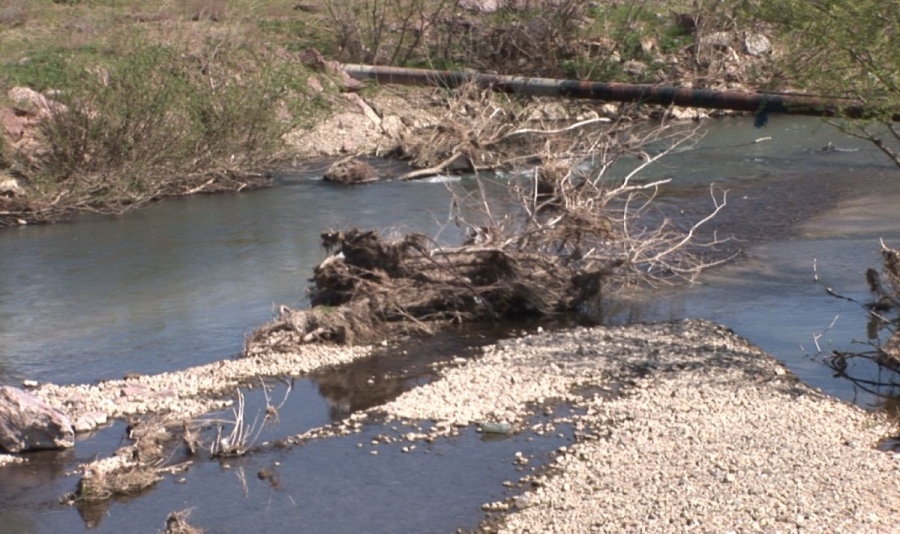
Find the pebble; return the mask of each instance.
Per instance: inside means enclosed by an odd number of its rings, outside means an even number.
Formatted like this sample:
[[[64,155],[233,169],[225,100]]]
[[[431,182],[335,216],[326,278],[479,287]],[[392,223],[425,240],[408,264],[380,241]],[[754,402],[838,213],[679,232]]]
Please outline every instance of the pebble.
[[[873,446],[895,429],[877,416],[826,397],[789,377],[782,365],[729,330],[706,321],[690,320],[667,324],[588,328],[509,339],[484,350],[483,355],[458,368],[445,368],[443,377],[371,411],[411,420],[435,421],[436,436],[449,435],[439,424],[462,425],[501,419],[520,425],[531,412],[528,407],[559,400],[581,409],[578,413],[556,417],[555,423],[570,422],[600,438],[585,439],[585,432],[577,432],[577,447],[561,446],[553,476],[545,478],[521,478],[531,489],[511,500],[514,510],[505,516],[500,532],[580,532],[589,524],[592,532],[650,531],[679,533],[687,528],[716,532],[793,531],[800,525],[809,532],[872,532],[874,525],[900,525],[900,486],[896,484],[899,455],[880,452]],[[626,393],[581,397],[571,392],[585,386]],[[519,450],[512,463],[523,467],[529,459]],[[496,503],[487,503],[482,509],[497,512]],[[533,433],[547,432],[547,427],[534,426]],[[808,514],[811,506],[824,513]],[[550,430],[564,440],[567,434]]]

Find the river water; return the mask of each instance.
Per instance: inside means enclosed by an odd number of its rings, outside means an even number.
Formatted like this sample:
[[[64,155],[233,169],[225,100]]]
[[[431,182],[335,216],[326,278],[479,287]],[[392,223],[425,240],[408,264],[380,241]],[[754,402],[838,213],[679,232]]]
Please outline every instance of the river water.
[[[73,224],[18,228],[0,232],[0,384],[17,384],[24,379],[69,383],[118,378],[127,372],[152,373],[177,369],[237,355],[248,332],[271,318],[279,305],[304,306],[306,280],[323,256],[318,235],[326,229],[354,227],[421,231],[449,241],[459,238],[448,230],[449,189],[474,192],[477,180],[393,182],[346,188],[320,182],[321,170],[283,173],[276,188],[258,192],[172,200],[120,218],[86,218]],[[872,147],[815,120],[773,117],[765,129],[752,128],[752,120],[734,119],[707,122],[705,139],[694,150],[672,155],[647,173],[647,178],[671,177],[674,183],[660,202],[694,219],[710,209],[709,182],[729,190],[728,207],[712,225],[722,235],[735,234],[740,255],[732,264],[707,273],[697,285],[659,289],[651,294],[625,295],[608,307],[607,322],[704,317],[725,324],[786,363],[804,381],[838,397],[872,408],[880,401],[850,381],[835,377],[814,353],[855,348],[854,340],[866,340],[866,312],[857,304],[827,295],[825,285],[859,302],[867,299],[864,269],[878,266],[878,240],[900,247],[900,174]],[[242,491],[232,468],[212,462],[193,467],[186,486],[164,481],[165,489],[86,514],[53,503],[56,495],[71,490],[75,480],[62,475],[78,461],[115,448],[123,430],[116,426],[80,442],[75,453],[49,456],[40,466],[12,471],[15,481],[0,473],[0,532],[119,531],[154,532],[161,528],[166,512],[195,506],[197,523],[216,532],[243,532],[261,525],[282,531],[299,522],[316,532],[393,531],[450,532],[459,527],[473,528],[482,517],[478,504],[503,496],[501,482],[515,475],[506,459],[510,451],[533,447],[551,450],[562,441],[529,441],[527,435],[489,444],[468,433],[443,447],[438,460],[389,454],[378,464],[349,460],[360,437],[252,457],[248,469],[271,464],[283,465],[281,477],[311,481],[301,490]],[[350,410],[379,402],[343,390],[343,401],[326,391],[335,378],[300,379],[291,398],[292,415],[282,422],[284,436],[327,423]],[[381,361],[342,384],[364,384],[390,364]],[[849,370],[864,378],[879,378],[877,368],[853,362]],[[400,379],[391,395],[429,379],[421,374]],[[411,356],[403,365],[415,368],[423,363]],[[845,150],[818,153],[828,143]]]

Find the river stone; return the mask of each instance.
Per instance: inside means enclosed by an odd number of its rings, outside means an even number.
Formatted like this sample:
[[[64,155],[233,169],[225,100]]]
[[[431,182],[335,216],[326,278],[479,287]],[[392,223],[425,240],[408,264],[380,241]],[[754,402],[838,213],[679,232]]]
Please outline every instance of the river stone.
[[[65,414],[51,407],[36,397],[20,389],[4,385],[0,390],[0,448],[12,454],[32,450],[69,448],[74,446],[74,434],[73,425]]]
[[[330,166],[322,178],[326,181],[336,182],[346,184],[354,184],[370,182],[378,179],[377,173],[373,167],[366,162],[355,158],[351,158],[338,161]]]

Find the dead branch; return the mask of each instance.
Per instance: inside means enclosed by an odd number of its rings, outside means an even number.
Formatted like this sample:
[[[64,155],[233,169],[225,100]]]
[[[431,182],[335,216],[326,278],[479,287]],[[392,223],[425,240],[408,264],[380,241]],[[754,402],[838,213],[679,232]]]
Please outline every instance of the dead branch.
[[[640,172],[670,153],[689,148],[699,135],[696,130],[676,130],[664,124],[654,128],[596,122],[545,137],[539,156],[541,163],[506,180],[507,196],[489,199],[481,179],[477,193],[452,199],[450,220],[463,234],[462,244],[444,247],[423,235],[411,234],[389,241],[376,232],[356,229],[324,232],[321,243],[332,254],[315,269],[309,294],[311,310],[282,309],[278,319],[252,336],[245,354],[255,354],[312,341],[351,343],[384,339],[386,332],[428,332],[434,324],[502,319],[517,316],[579,312],[589,316],[601,311],[603,295],[623,285],[693,279],[704,269],[731,259],[710,253],[726,239],[701,235],[702,228],[727,206],[727,193],[710,185],[712,204],[708,215],[695,222],[681,222],[657,210],[654,200],[668,179],[643,181]]]

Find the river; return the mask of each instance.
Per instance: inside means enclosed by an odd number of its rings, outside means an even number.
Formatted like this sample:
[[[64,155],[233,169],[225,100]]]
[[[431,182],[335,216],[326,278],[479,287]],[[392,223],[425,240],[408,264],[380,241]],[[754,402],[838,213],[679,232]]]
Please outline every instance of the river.
[[[354,227],[420,231],[453,241],[447,228],[450,190],[473,191],[476,178],[382,183],[350,188],[321,183],[321,170],[284,172],[273,189],[241,194],[196,197],[166,201],[116,219],[87,217],[70,224],[14,228],[0,232],[0,384],[18,384],[24,379],[73,383],[121,377],[126,372],[157,373],[236,356],[249,331],[270,319],[279,305],[304,306],[306,280],[323,256],[318,237],[326,229]],[[878,266],[879,239],[900,247],[900,175],[875,148],[812,119],[772,117],[765,129],[754,129],[749,118],[707,121],[705,137],[695,149],[670,156],[648,173],[648,178],[672,177],[674,187],[660,201],[693,217],[711,208],[707,192],[710,181],[729,191],[729,205],[713,226],[721,233],[735,233],[741,256],[731,264],[705,274],[697,285],[662,288],[648,295],[623,295],[609,306],[608,323],[701,316],[727,325],[784,362],[801,380],[843,399],[873,408],[880,399],[838,376],[813,355],[819,350],[852,349],[867,336],[865,311],[855,303],[827,295],[825,285],[855,300],[866,301],[865,268]],[[73,489],[74,479],[62,475],[77,462],[114,449],[123,431],[119,424],[79,443],[75,452],[54,456],[0,476],[0,532],[117,531],[157,532],[169,510],[196,507],[195,522],[216,532],[243,532],[261,525],[280,532],[299,522],[316,532],[393,531],[450,532],[459,527],[473,528],[482,517],[477,505],[503,495],[500,483],[516,474],[502,459],[513,449],[554,448],[562,441],[529,441],[525,436],[487,444],[468,432],[431,457],[388,455],[378,465],[349,459],[361,438],[334,440],[249,459],[249,466],[283,464],[281,477],[307,481],[293,489],[242,491],[232,467],[209,461],[193,467],[186,485],[164,480],[163,489],[86,514],[54,503],[56,495]],[[341,407],[319,378],[298,380],[280,434],[289,436],[379,400],[366,399]],[[359,368],[362,379],[347,379],[348,384],[362,383],[391,364],[382,360]],[[393,394],[429,379],[425,370],[402,379]],[[859,377],[878,378],[878,369],[860,362],[849,367]],[[425,367],[414,355],[403,362],[408,368]],[[817,153],[828,142],[844,150]]]

